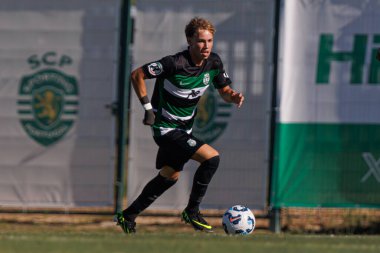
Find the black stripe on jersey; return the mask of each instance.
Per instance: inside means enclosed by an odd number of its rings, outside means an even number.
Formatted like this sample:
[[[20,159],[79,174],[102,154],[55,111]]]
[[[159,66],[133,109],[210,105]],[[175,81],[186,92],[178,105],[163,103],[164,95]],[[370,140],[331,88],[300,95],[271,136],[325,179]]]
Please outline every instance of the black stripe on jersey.
[[[190,129],[193,124],[195,117],[194,117],[190,119],[185,121],[170,119],[167,118],[162,115],[160,119],[161,122],[165,122],[170,124],[174,124],[180,127],[181,128],[186,129]]]
[[[157,110],[159,105],[159,88],[163,83],[163,79],[159,78],[157,78],[155,83],[154,88],[151,99],[151,103],[153,107],[153,108]]]
[[[186,108],[188,107],[195,106],[198,102],[200,100],[200,96],[194,99],[187,99],[174,96],[164,89],[163,88],[162,95],[164,100],[166,101],[170,104],[176,107]]]

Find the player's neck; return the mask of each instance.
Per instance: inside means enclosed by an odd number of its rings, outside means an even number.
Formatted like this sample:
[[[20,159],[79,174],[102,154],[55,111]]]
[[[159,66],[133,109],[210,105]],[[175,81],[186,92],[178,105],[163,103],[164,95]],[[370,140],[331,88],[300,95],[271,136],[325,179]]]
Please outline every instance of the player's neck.
[[[193,52],[189,50],[190,54],[191,60],[195,66],[202,66],[206,59],[198,57],[197,56],[197,55],[193,53]]]

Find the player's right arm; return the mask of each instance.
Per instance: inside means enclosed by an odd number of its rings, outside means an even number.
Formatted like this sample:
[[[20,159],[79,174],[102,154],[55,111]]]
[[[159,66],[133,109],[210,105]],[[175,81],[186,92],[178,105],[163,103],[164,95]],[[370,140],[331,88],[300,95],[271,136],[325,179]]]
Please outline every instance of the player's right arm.
[[[147,79],[143,70],[142,67],[140,67],[131,72],[131,77],[132,85],[137,96],[140,99],[147,95],[147,91],[145,81],[145,79]]]
[[[147,78],[142,68],[143,67],[140,67],[131,72],[131,79],[132,85],[136,94],[139,99],[145,110],[143,122],[144,125],[153,125],[155,117],[152,106],[147,95],[147,92],[145,80]]]
[[[133,87],[145,110],[145,114],[143,122],[146,125],[154,125],[154,117],[153,108],[151,104],[147,95],[147,91],[146,86],[145,79],[159,78],[163,78],[172,74],[175,68],[175,64],[172,56],[167,56],[158,61],[148,63],[134,70],[131,74],[131,79]]]

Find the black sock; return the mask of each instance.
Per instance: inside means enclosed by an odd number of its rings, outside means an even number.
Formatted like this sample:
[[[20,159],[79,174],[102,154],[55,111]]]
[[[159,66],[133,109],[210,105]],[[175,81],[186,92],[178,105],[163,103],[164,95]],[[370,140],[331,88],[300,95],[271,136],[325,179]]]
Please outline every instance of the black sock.
[[[203,199],[206,193],[209,184],[214,174],[218,167],[219,163],[219,155],[212,158],[203,162],[199,167],[194,175],[193,184],[188,204],[186,208],[187,211],[194,213],[199,211],[199,206]]]
[[[123,211],[123,215],[126,220],[130,221],[134,221],[138,215],[140,213],[153,203],[154,201],[168,189],[176,183],[176,180],[171,180],[164,177],[159,174],[149,182],[146,185],[141,193],[137,198],[128,208]]]

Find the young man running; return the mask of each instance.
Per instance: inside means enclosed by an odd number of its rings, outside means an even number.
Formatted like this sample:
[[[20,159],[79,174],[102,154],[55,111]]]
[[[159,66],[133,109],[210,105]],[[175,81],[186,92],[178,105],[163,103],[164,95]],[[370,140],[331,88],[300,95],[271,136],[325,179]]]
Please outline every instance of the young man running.
[[[167,56],[157,61],[148,63],[134,70],[131,74],[132,85],[145,110],[143,124],[151,126],[154,140],[159,147],[156,159],[156,167],[159,171],[158,175],[148,182],[141,193],[133,203],[122,212],[117,214],[117,221],[125,233],[134,233],[136,225],[135,220],[138,215],[149,206],[162,194],[177,182],[185,163],[191,159],[201,163],[195,174],[191,192],[187,206],[182,213],[182,217],[185,222],[190,224],[197,230],[212,231],[212,227],[206,222],[199,210],[199,206],[206,193],[208,185],[217,169],[219,164],[219,154],[217,150],[192,135],[192,127],[196,113],[196,105],[210,84],[214,85],[225,102],[237,104],[239,108],[245,99],[242,94],[235,91],[230,87],[231,81],[223,68],[223,64],[218,55],[212,52],[215,29],[212,23],[205,19],[196,17],[187,24],[185,31],[188,44],[188,49],[173,55]],[[151,104],[147,95],[145,79],[156,78]]]

